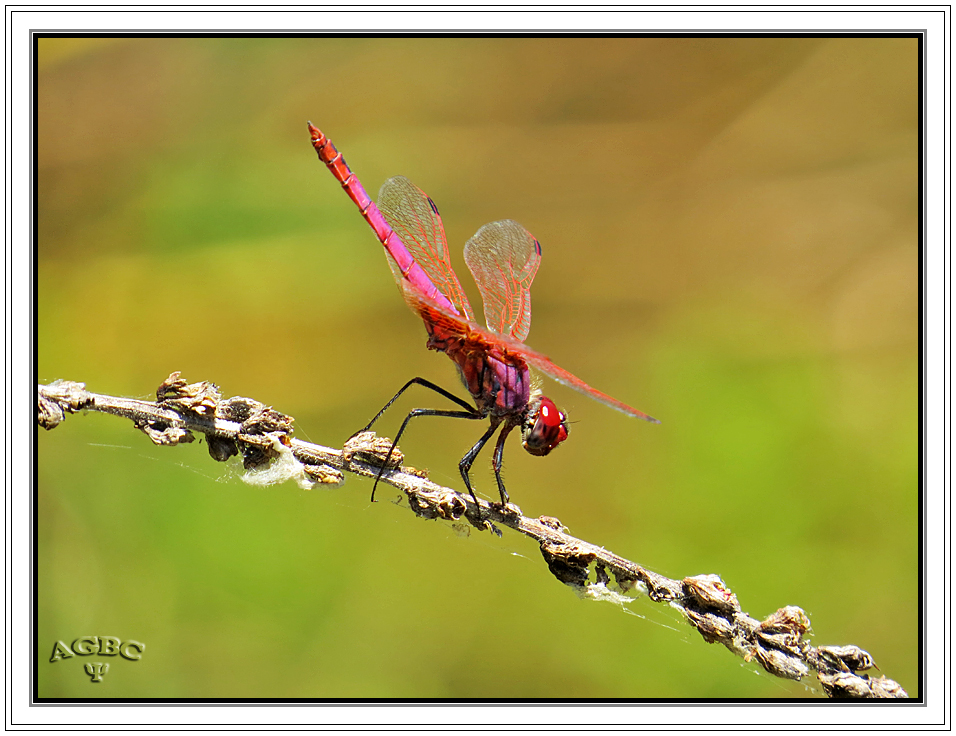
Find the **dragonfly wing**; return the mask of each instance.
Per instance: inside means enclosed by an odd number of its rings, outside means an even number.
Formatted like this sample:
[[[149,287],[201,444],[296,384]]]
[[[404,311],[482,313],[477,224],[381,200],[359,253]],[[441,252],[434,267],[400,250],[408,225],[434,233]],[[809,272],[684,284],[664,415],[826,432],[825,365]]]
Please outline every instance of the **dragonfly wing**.
[[[516,357],[558,382],[629,416],[660,424],[659,420],[624,403],[592,387],[571,373],[556,365],[546,356],[508,336],[494,333],[468,321],[435,303],[422,294],[408,293],[407,298],[410,305],[430,323],[439,327],[443,332],[460,336],[476,345],[482,345],[487,354],[511,365]]]
[[[493,332],[510,337],[520,342],[526,338],[530,329],[531,313],[530,287],[541,260],[541,247],[538,241],[519,224],[510,219],[485,224],[465,245],[464,254],[465,260],[481,292],[487,325]]]
[[[417,290],[405,289],[404,294],[406,301],[413,310],[421,316],[430,329],[444,336],[453,336],[471,339],[490,346],[494,346],[496,342],[500,342],[500,338],[487,331],[483,330],[476,324],[444,307]]]
[[[450,264],[447,243],[442,221],[437,208],[431,198],[404,177],[399,175],[386,181],[380,189],[377,206],[413,257],[437,288],[450,300],[466,319],[473,321],[474,316],[464,291]],[[386,251],[393,275],[408,300],[408,283],[395,261]]]
[[[590,386],[576,376],[556,365],[547,357],[525,346],[514,346],[511,351],[518,354],[530,365],[560,383],[625,414],[651,422],[660,424],[660,421]]]

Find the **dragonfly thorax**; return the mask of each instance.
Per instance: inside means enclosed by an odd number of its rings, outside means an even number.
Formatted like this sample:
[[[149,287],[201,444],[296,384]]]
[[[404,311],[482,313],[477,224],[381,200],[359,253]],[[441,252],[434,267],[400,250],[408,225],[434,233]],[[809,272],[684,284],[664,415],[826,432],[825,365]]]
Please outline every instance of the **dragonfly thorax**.
[[[566,415],[557,408],[553,401],[548,398],[541,396],[530,404],[527,416],[521,427],[522,437],[522,444],[526,451],[533,455],[542,456],[547,455],[556,447],[568,437],[568,428]]]
[[[484,416],[491,416],[501,419],[508,419],[512,426],[518,425],[526,415],[531,401],[531,376],[527,365],[519,358],[502,359],[489,355],[485,349],[476,349],[476,343],[467,339],[455,338],[445,342],[444,352],[456,363],[462,380],[474,399],[478,411]],[[437,340],[433,336],[429,338],[428,347],[434,349]]]

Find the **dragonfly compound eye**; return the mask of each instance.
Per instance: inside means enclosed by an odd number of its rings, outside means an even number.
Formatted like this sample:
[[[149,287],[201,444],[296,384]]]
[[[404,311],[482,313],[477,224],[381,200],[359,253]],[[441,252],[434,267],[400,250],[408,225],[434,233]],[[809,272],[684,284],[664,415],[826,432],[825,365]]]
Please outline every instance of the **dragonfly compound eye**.
[[[530,413],[528,419],[522,427],[522,437],[524,449],[534,455],[543,456],[547,454],[568,437],[568,428],[565,414],[558,410],[554,402],[547,398],[542,397],[534,411]]]

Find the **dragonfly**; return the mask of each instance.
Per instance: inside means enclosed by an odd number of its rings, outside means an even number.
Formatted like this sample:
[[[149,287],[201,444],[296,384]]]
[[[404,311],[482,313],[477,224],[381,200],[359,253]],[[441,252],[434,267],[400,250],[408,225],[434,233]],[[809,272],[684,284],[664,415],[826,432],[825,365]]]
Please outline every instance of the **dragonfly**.
[[[485,224],[464,246],[464,258],[482,296],[486,328],[479,325],[463,289],[450,264],[447,241],[439,211],[432,199],[403,176],[395,176],[382,185],[376,205],[331,141],[309,121],[308,126],[315,151],[357,207],[384,247],[391,271],[409,307],[422,318],[428,335],[427,348],[445,353],[455,363],[474,405],[420,376],[409,380],[357,435],[369,430],[404,392],[416,384],[431,390],[453,402],[459,409],[413,409],[403,421],[374,483],[372,494],[410,420],[425,415],[490,421],[488,428],[459,462],[460,475],[477,508],[481,508],[470,478],[471,468],[481,450],[501,428],[491,460],[503,508],[510,502],[502,477],[503,451],[508,434],[519,427],[523,449],[535,456],[546,456],[569,437],[567,415],[532,382],[531,368],[624,414],[654,423],[660,421],[594,388],[523,343],[530,330],[531,310],[530,287],[542,259],[541,243],[513,219]]]

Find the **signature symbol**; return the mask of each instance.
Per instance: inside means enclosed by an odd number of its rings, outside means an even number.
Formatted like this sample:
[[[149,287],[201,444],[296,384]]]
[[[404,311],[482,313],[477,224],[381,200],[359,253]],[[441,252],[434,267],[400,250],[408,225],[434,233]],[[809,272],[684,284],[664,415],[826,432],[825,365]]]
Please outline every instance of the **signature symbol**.
[[[104,663],[94,662],[85,664],[84,669],[94,683],[103,681],[103,677],[109,669],[109,663]]]
[[[73,641],[72,646],[67,646],[61,639],[55,642],[50,660],[51,663],[77,656],[85,657],[97,654],[101,656],[114,657],[118,655],[123,658],[132,661],[140,660],[146,647],[144,643],[129,639],[125,641],[118,637],[112,636],[82,636]],[[110,663],[102,662],[89,662],[84,665],[84,670],[94,683],[102,682],[110,667]]]

